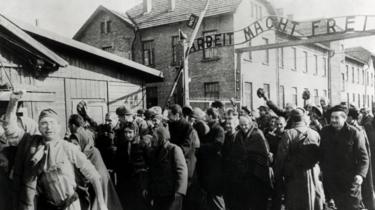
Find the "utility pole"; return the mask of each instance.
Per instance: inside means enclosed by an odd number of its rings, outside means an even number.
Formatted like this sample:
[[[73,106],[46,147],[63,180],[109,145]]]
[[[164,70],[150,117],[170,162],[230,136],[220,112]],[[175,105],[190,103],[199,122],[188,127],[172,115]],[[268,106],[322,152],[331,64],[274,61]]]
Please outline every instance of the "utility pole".
[[[189,77],[188,60],[188,56],[187,52],[188,46],[186,39],[181,39],[182,44],[183,48],[184,55],[183,64],[183,84],[184,94],[184,98],[183,102],[185,106],[189,106],[190,105],[189,94],[189,84],[190,80]]]

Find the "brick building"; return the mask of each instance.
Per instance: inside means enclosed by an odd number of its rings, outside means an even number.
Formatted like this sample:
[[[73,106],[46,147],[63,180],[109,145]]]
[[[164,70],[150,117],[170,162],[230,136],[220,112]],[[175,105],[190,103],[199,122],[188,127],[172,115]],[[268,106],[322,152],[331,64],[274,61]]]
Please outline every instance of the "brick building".
[[[345,56],[341,54],[331,53],[342,49],[342,42],[318,43],[311,45],[299,46],[237,54],[234,52],[238,48],[285,41],[292,39],[276,31],[271,30],[265,32],[248,42],[238,45],[206,49],[193,53],[189,57],[190,97],[193,105],[207,106],[209,102],[215,99],[226,101],[233,97],[242,104],[254,109],[265,103],[257,97],[255,93],[258,88],[266,89],[270,98],[282,106],[289,102],[303,106],[302,93],[307,88],[311,93],[310,103],[317,103],[320,97],[329,97],[334,104],[342,101],[341,73],[345,67],[341,63]],[[165,78],[164,83],[151,83],[147,85],[147,105],[163,105],[176,77],[176,44],[178,40],[178,28],[190,37],[192,30],[185,25],[191,14],[199,15],[204,7],[205,2],[200,0],[143,0],[143,2],[124,13],[113,11],[101,6],[96,10],[76,34],[74,39],[117,54],[131,58],[135,61],[162,70]],[[266,16],[273,15],[283,16],[279,9],[275,9],[267,0],[211,0],[206,14],[198,33],[200,37],[210,34],[232,32],[246,27],[253,22]],[[237,42],[240,38],[235,35],[226,37],[227,41]],[[175,102],[182,95],[180,90],[176,92]],[[374,93],[373,89],[368,91]]]

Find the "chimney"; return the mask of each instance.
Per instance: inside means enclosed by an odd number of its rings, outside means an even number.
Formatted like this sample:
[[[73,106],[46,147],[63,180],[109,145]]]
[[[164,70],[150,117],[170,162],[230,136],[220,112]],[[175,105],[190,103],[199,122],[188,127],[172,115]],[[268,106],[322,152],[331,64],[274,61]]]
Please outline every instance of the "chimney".
[[[294,18],[293,14],[288,14],[287,17],[288,20],[293,20]]]
[[[174,11],[175,9],[176,4],[176,0],[168,0],[168,10],[170,11]]]
[[[284,13],[283,15],[284,11],[283,13],[283,8],[277,8],[276,11],[276,15],[282,17],[283,17]]]
[[[152,9],[152,0],[143,0],[143,12],[146,13],[150,13]]]

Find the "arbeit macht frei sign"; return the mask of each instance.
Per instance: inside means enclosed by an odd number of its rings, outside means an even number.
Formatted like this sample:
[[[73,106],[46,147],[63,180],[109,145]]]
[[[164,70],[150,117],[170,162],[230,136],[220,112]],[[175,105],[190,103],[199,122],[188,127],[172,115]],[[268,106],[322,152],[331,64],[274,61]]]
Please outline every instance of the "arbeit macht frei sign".
[[[277,31],[287,36],[293,37],[297,39],[306,39],[321,36],[357,32],[363,32],[375,30],[375,15],[362,15],[358,16],[350,16],[330,18],[299,22],[276,16],[267,16],[254,22],[245,28],[232,32],[217,33],[196,38],[190,50],[190,54],[208,48],[229,46],[236,45],[240,45],[250,41],[261,34],[268,31],[273,30]],[[233,40],[235,36],[237,40]]]

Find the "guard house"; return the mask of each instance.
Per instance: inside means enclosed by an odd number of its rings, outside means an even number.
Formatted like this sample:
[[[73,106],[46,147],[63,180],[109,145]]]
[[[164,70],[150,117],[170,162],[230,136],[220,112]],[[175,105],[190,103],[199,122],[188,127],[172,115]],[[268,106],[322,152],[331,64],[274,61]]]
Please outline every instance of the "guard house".
[[[23,105],[28,116],[37,119],[40,111],[46,108],[53,108],[67,122],[68,117],[76,111],[76,105],[82,100],[87,101],[89,114],[99,123],[103,123],[105,114],[110,111],[114,111],[120,105],[127,104],[134,110],[145,107],[146,83],[163,81],[163,74],[159,71],[132,61],[68,38],[63,37],[17,21],[12,21],[0,15],[0,115],[5,112],[11,88],[27,90]]]

